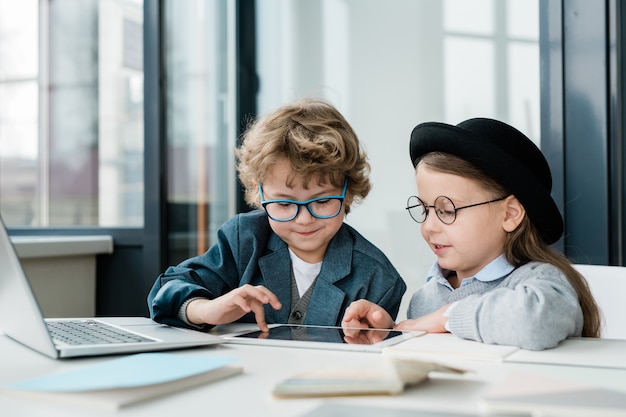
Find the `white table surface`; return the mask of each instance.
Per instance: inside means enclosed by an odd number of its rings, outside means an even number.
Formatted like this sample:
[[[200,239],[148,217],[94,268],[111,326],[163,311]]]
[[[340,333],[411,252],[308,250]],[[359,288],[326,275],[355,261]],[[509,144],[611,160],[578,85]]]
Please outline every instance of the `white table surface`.
[[[604,388],[626,392],[626,369],[613,369],[592,367],[476,361],[459,361],[456,365],[474,371],[463,376],[437,375],[397,396],[381,396],[298,399],[276,399],[271,394],[272,388],[277,382],[294,374],[324,367],[361,366],[365,368],[379,366],[383,359],[381,353],[371,353],[227,344],[175,352],[182,355],[234,356],[240,358],[244,373],[198,387],[121,409],[117,414],[132,416],[191,416],[195,415],[206,416],[302,416],[327,402],[372,408],[376,407],[430,411],[439,413],[480,414],[480,399],[485,392],[513,370],[523,370]],[[0,386],[19,381],[110,359],[106,357],[82,359],[53,360],[37,353],[0,334]],[[79,407],[28,401],[1,394],[0,399],[0,415],[13,417],[22,416],[95,416],[115,414],[111,412],[96,412]]]

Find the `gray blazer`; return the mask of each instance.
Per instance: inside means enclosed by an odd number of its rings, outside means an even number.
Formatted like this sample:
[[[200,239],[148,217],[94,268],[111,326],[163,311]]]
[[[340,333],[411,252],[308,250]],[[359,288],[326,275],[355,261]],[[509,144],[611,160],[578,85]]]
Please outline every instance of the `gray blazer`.
[[[291,309],[291,264],[287,245],[271,230],[265,211],[257,210],[252,212],[236,215],[222,225],[217,234],[217,242],[204,254],[189,259],[174,267],[170,267],[157,278],[148,296],[148,304],[152,318],[156,321],[181,327],[187,325],[176,317],[183,301],[193,297],[215,298],[245,284],[265,286],[277,296],[283,307],[277,311],[265,304],[265,315],[267,323],[287,323]],[[387,257],[376,247],[345,222],[329,245],[309,303],[304,324],[339,326],[345,310],[351,302],[360,299],[367,299],[385,308],[395,320],[406,285]],[[254,322],[254,315],[248,314],[239,321]]]

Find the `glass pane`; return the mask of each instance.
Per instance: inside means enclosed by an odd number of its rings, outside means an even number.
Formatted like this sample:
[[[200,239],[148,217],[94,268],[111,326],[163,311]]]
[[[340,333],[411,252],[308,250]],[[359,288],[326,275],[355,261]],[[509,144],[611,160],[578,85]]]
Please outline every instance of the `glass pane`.
[[[32,203],[37,199],[37,189],[38,171],[36,163],[38,152],[37,135],[38,137],[37,114],[31,110],[37,108],[38,102],[38,86],[36,81],[27,81],[0,83],[0,210],[3,220],[8,224],[33,224],[36,206]]]
[[[539,94],[538,1],[520,0],[393,0],[353,0],[257,1],[257,55],[260,79],[259,112],[264,113],[298,97],[312,95],[326,98],[338,107],[354,127],[368,154],[372,168],[373,189],[362,204],[354,207],[346,220],[385,252],[407,281],[409,295],[422,283],[434,259],[420,235],[419,229],[404,210],[407,197],[415,193],[414,171],[407,152],[410,132],[419,122],[438,121],[455,124],[472,117],[494,117],[511,123],[539,142]]]
[[[507,27],[509,36],[513,37],[524,38],[537,42],[539,35],[539,4],[537,1],[517,0],[509,0],[506,2],[507,8]]]
[[[38,38],[38,7],[37,0],[27,0],[19,3],[20,8],[11,0],[0,0],[0,211],[5,222],[9,224],[32,224],[36,214],[36,207],[38,171],[36,162],[39,150],[38,141]]]
[[[445,77],[444,82],[446,110],[445,119],[452,122],[464,120],[466,115],[473,114],[491,115],[495,114],[495,89],[494,80],[496,69],[494,65],[494,41],[461,37],[448,37],[444,42],[445,59],[444,64]]]
[[[540,145],[540,98],[536,88],[540,84],[539,63],[539,44],[534,42],[524,43],[511,42],[509,52],[509,95],[508,99],[509,121],[515,126],[529,135],[537,145]]]
[[[0,110],[11,107],[11,111],[0,111],[0,208],[7,224],[42,226],[143,226],[143,96],[142,41],[143,13],[141,0],[84,0],[22,1],[0,0],[0,62],[7,62],[0,73]],[[16,143],[20,143],[20,153],[16,154]],[[8,179],[20,177],[19,184]]]
[[[98,24],[98,106],[97,110],[98,128],[98,180],[95,184],[98,190],[97,207],[99,226],[143,226],[143,178],[144,142],[143,83],[143,0],[99,0]]]
[[[230,32],[234,15],[231,1],[197,0],[183,2],[170,0],[166,4],[166,18],[167,136],[168,172],[167,179],[170,252],[168,263],[175,264],[186,258],[205,252],[213,241],[217,228],[234,213],[235,169],[233,151],[236,141],[234,118],[233,56],[234,38]]]
[[[469,34],[493,34],[495,25],[494,14],[494,3],[501,0],[444,0],[444,27],[446,31],[453,32],[463,32]]]
[[[0,67],[0,80],[4,81],[23,78],[36,78],[38,70],[38,57],[37,53],[38,35],[38,0],[21,0],[19,7],[15,7],[12,0],[0,0],[0,55],[2,59]]]

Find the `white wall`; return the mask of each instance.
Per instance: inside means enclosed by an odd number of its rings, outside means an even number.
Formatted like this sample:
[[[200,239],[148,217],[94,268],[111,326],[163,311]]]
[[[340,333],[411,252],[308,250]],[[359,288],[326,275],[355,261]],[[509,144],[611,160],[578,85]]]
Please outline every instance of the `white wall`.
[[[363,204],[355,207],[346,220],[385,252],[398,269],[409,287],[399,318],[404,318],[409,295],[425,281],[425,276],[435,258],[421,238],[418,224],[412,221],[404,209],[407,197],[416,193],[413,171],[408,154],[409,135],[414,126],[425,121],[441,121],[455,124],[470,117],[483,116],[500,118],[511,123],[538,141],[539,124],[538,27],[537,3],[523,0],[326,0],[262,0],[257,2],[258,24],[258,61],[260,69],[260,112],[264,113],[301,96],[325,97],[340,109],[355,129],[368,153],[372,167],[373,190]],[[520,26],[531,33],[519,33]],[[461,10],[464,18],[456,19]],[[496,26],[497,19],[506,21]],[[501,45],[509,46],[504,53]]]

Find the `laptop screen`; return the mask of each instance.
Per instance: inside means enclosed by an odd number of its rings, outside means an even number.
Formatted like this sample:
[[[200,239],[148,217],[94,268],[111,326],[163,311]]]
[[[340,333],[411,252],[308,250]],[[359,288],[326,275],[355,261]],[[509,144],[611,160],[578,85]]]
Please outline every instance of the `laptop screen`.
[[[54,346],[47,329],[40,309],[20,262],[14,247],[8,235],[3,221],[0,216],[0,330],[8,336],[31,348],[51,357],[58,357],[58,353]]]

